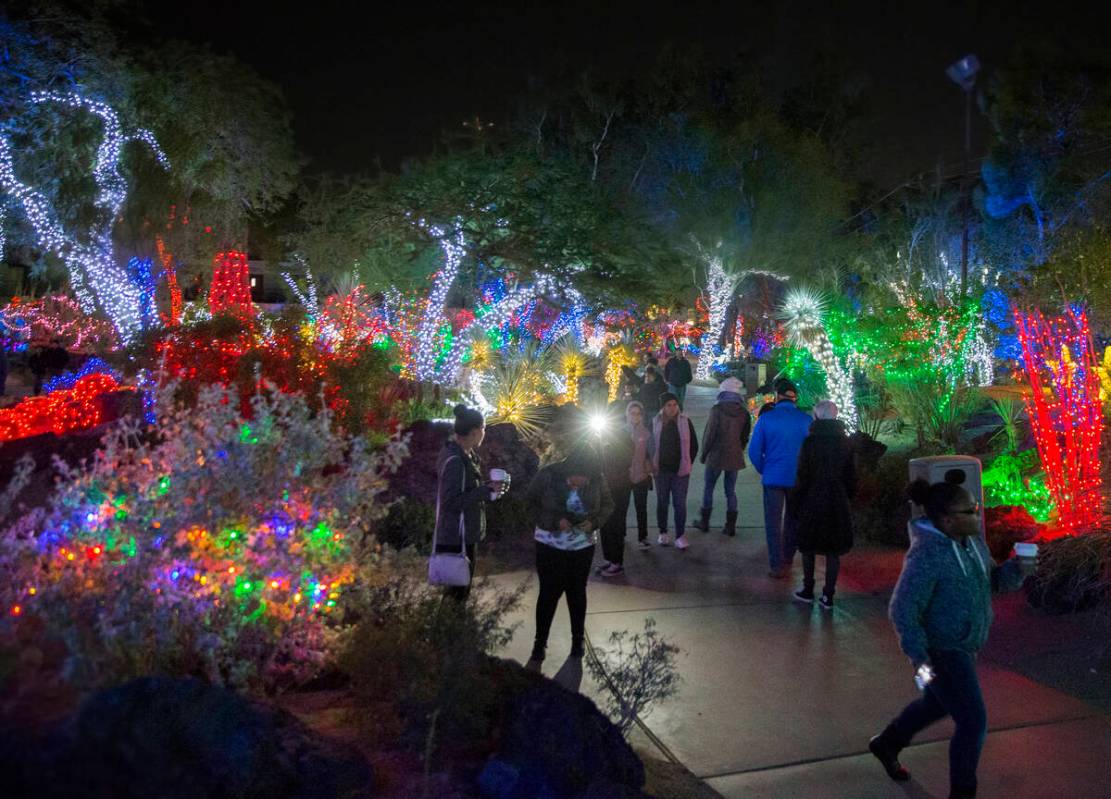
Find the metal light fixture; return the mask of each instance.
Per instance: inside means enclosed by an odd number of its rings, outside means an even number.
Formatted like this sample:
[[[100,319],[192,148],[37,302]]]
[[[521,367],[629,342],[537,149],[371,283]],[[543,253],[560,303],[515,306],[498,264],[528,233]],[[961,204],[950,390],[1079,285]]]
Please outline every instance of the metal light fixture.
[[[947,76],[961,87],[966,92],[972,89],[981,65],[976,55],[969,54],[948,67],[946,71]]]

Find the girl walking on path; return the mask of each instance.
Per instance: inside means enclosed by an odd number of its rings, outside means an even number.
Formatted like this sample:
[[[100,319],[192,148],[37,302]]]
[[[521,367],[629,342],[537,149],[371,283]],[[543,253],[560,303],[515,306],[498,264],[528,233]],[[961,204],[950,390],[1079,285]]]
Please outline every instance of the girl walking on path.
[[[752,421],[742,397],[743,386],[738,379],[731,377],[722,382],[717,398],[704,427],[701,460],[706,465],[700,522],[695,526],[703,532],[709,532],[709,523],[712,511],[714,490],[719,476],[723,477],[727,506],[726,524],[722,531],[726,535],[735,536],[738,513],[736,486],[739,470],[745,468],[744,452],[750,436]]]
[[[993,618],[991,592],[1017,590],[1034,566],[1033,557],[1026,563],[1014,557],[997,568],[980,537],[980,507],[966,489],[951,481],[931,485],[920,479],[909,485],[908,496],[925,509],[925,515],[908,523],[911,545],[889,606],[889,615],[897,633],[901,649],[909,659],[923,693],[869,743],[869,749],[894,781],[908,781],[911,774],[898,762],[898,756],[916,734],[948,715],[956,725],[949,747],[950,799],[965,799],[976,796],[977,783],[976,772],[987,729],[986,711],[976,670],[976,655],[985,642]]]
[[[537,473],[526,493],[527,503],[534,509],[536,524],[534,533],[539,591],[535,615],[536,633],[528,667],[538,669],[544,657],[551,626],[560,597],[566,595],[570,619],[572,643],[570,655],[574,658],[582,658],[587,603],[586,588],[594,553],[598,521],[607,519],[613,509],[613,502],[595,454],[583,446],[563,460],[544,467]]]
[[[657,520],[660,533],[658,543],[662,546],[668,546],[671,542],[668,532],[668,499],[672,502],[674,512],[675,546],[682,550],[689,547],[689,542],[685,534],[686,504],[691,468],[698,451],[698,442],[693,423],[680,409],[678,398],[673,394],[664,392],[660,397],[662,408],[653,421],[652,460],[657,496]]]
[[[840,558],[850,550],[853,544],[853,528],[850,504],[856,489],[855,457],[843,423],[837,419],[838,409],[833,401],[825,400],[816,404],[813,410],[815,419],[799,453],[796,483],[791,505],[804,572],[803,587],[793,594],[797,600],[809,603],[814,602],[815,568],[816,554],[825,555],[825,581],[823,591],[818,601],[823,609],[832,609]]]
[[[640,402],[629,402],[625,410],[625,426],[614,433],[613,439],[607,442],[603,458],[606,481],[613,499],[614,509],[603,526],[601,534],[604,564],[599,573],[602,577],[614,577],[624,573],[623,561],[627,514],[631,497],[634,501],[638,530],[638,541],[642,548],[647,547],[647,494],[651,485],[650,434],[643,421],[643,409]]]

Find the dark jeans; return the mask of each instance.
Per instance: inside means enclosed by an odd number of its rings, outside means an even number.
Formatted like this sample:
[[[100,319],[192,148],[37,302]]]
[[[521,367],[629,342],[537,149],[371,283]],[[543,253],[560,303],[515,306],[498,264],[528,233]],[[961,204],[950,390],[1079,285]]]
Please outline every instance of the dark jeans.
[[[668,528],[668,501],[670,496],[674,512],[674,528],[676,536],[684,535],[686,516],[686,504],[690,475],[680,476],[674,473],[661,472],[655,476],[655,487],[657,494],[657,522],[661,534],[666,532]]]
[[[623,565],[624,541],[627,528],[626,523],[629,503],[632,498],[637,520],[638,540],[646,540],[648,527],[647,516],[647,495],[652,482],[649,478],[638,484],[611,489],[611,494],[615,505],[615,509],[601,530],[603,556],[606,561]]]
[[[832,598],[835,592],[836,584],[839,571],[839,555],[825,555],[825,579],[823,593]],[[816,554],[804,552],[802,558],[804,577],[803,586],[805,590],[812,592],[815,584],[815,568]]]
[[[536,566],[539,579],[539,595],[536,608],[536,646],[540,648],[546,646],[551,626],[560,597],[566,594],[570,620],[573,647],[581,647],[584,636],[586,610],[587,606],[586,588],[595,549],[594,545],[580,550],[561,550],[536,541]]]
[[[704,475],[704,492],[701,508],[711,510],[713,506],[713,495],[719,475],[723,476],[723,483],[727,504],[727,512],[737,512],[737,503],[736,486],[738,475],[738,470],[727,470],[721,471],[707,466]]]
[[[796,542],[795,527],[787,508],[791,488],[764,485],[763,491],[766,537],[770,569],[774,571],[791,567],[796,550]]]
[[[916,734],[946,716],[951,716],[957,726],[949,745],[950,782],[953,792],[974,792],[977,784],[976,771],[987,730],[986,711],[977,675],[974,655],[958,650],[930,650],[929,655],[936,676],[919,699],[909,704],[881,735],[891,752],[896,752],[907,746]]]
[[[468,599],[471,588],[470,583],[466,586],[455,586],[445,588],[445,596],[464,602]],[[475,544],[467,544],[466,551],[469,562],[471,578],[473,583],[476,561],[476,548]],[[459,552],[459,546],[443,545],[439,545],[434,549],[438,553],[455,553]]]

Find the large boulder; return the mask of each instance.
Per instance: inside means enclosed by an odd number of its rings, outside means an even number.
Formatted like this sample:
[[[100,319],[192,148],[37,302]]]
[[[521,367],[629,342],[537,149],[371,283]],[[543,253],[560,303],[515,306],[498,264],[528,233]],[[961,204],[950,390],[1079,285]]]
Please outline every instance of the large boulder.
[[[343,743],[319,738],[288,712],[197,681],[166,678],[141,678],[91,696],[64,730],[41,753],[37,762],[27,764],[20,779],[31,796],[81,799],[110,796],[119,799],[233,797],[247,799],[329,799],[372,795],[372,772],[369,763],[357,750]]]
[[[389,479],[390,488],[386,500],[403,498],[428,505],[435,505],[438,477],[436,466],[439,453],[451,434],[451,424],[443,421],[418,420],[404,431],[409,437],[409,455],[398,470]]]
[[[604,796],[640,797],[645,780],[644,766],[617,728],[590,700],[547,679],[524,670],[519,664],[503,661],[507,690],[503,692],[499,744],[496,752],[480,776],[479,787],[490,799],[524,799],[528,797],[551,797],[555,799]]]

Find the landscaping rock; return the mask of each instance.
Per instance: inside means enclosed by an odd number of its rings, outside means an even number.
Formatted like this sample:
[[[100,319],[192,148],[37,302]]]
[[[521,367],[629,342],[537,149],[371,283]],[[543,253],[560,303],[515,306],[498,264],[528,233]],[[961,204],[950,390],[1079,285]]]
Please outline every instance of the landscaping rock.
[[[385,500],[404,498],[429,505],[435,505],[438,479],[436,465],[439,452],[451,434],[451,425],[446,422],[435,422],[428,420],[418,420],[403,432],[409,435],[409,456],[398,471],[389,477],[390,488]]]
[[[41,786],[36,795],[77,799],[110,796],[120,799],[159,797],[170,799],[202,796],[271,799],[329,799],[371,795],[372,769],[363,756],[351,746],[318,737],[288,712],[191,679],[142,678],[99,693],[87,700],[64,732],[64,743],[50,767],[40,775],[50,774],[50,784]]]
[[[856,456],[858,467],[868,471],[875,471],[879,461],[887,450],[887,446],[865,433],[857,432],[849,436],[850,443]]]
[[[534,791],[551,791],[555,797],[582,797],[598,780],[606,780],[613,785],[633,790],[632,797],[645,784],[644,766],[617,728],[589,699],[565,689],[552,681],[526,671],[518,664],[505,662],[504,667],[511,671],[517,687],[506,696],[502,709],[502,727],[497,760],[517,771],[517,782],[508,781],[509,770],[500,765],[496,767],[496,785],[524,786]],[[488,794],[508,799],[515,799],[516,793]],[[598,794],[599,786],[591,796],[620,796],[624,794]],[[545,795],[534,792],[530,796]]]

